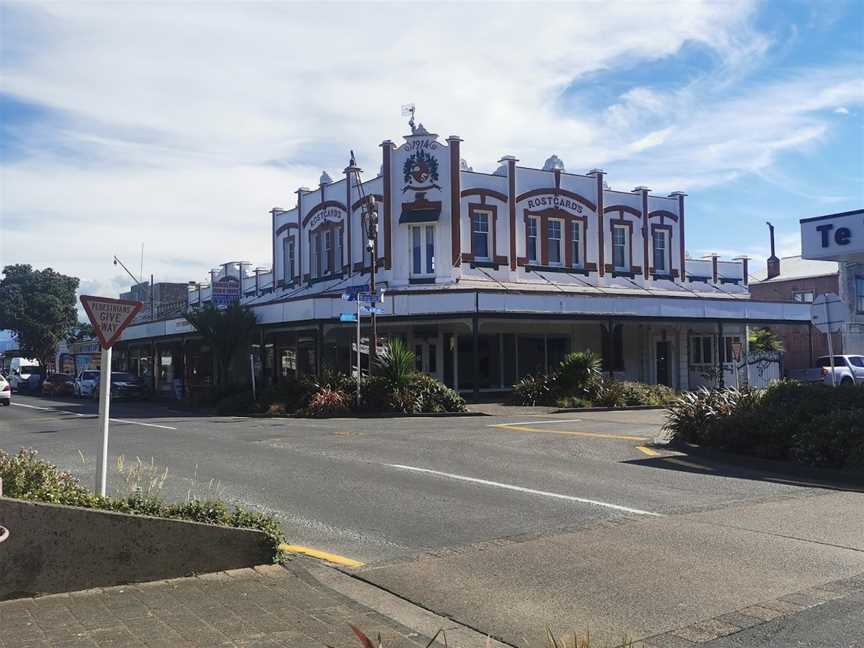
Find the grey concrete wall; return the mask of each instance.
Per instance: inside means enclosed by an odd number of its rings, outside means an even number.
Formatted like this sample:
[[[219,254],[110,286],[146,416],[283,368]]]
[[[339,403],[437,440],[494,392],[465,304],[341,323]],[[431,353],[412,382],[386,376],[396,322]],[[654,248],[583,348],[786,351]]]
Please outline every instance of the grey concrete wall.
[[[10,530],[10,537],[0,545],[0,600],[176,577],[250,566],[272,562],[272,552],[264,534],[258,531],[222,527],[190,522],[152,518],[4,498],[0,498],[0,524]]]

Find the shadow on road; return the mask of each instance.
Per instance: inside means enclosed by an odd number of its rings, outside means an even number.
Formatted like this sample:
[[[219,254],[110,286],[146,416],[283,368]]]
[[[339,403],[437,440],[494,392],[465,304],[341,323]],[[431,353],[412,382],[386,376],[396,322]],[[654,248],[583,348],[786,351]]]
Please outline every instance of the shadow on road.
[[[687,448],[682,455],[649,457],[622,462],[663,470],[669,470],[686,473],[760,481],[816,488],[864,493],[864,470],[836,470],[822,469],[790,462],[762,459],[701,448]]]
[[[207,408],[193,408],[177,402],[154,400],[141,400],[111,399],[111,418],[133,418],[137,419],[160,418],[203,418],[215,416],[214,410]],[[79,399],[68,397],[50,397],[42,395],[16,394],[13,398],[13,403],[54,412],[59,414],[68,413],[90,416],[98,416],[98,401],[91,399]]]

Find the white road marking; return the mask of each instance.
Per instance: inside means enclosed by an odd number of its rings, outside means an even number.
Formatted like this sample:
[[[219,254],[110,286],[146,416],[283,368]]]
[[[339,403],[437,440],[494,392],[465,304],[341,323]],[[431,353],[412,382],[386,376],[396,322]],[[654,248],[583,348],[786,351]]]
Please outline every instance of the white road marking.
[[[30,405],[19,403],[12,403],[13,406],[23,407],[27,408],[54,412],[58,414],[68,414],[80,417],[87,417],[89,416],[94,418],[98,415],[90,415],[64,410],[57,410],[53,408],[43,407]],[[110,418],[110,421],[118,423],[144,426],[177,431],[177,428],[169,426],[122,419]]]
[[[524,493],[589,504],[642,515],[656,516],[660,517],[662,514],[600,501],[545,491],[537,490],[519,486],[459,475],[418,467],[396,464],[385,464],[386,466],[399,469],[435,475],[452,479],[510,490]]]
[[[12,406],[23,407],[31,409],[50,411],[58,411],[53,409],[55,408],[42,407],[30,405],[18,403],[11,403]]]
[[[502,425],[537,425],[541,424],[545,425],[554,424],[561,424],[565,423],[582,422],[584,419],[570,419],[562,420],[558,419],[554,420],[540,420],[516,422],[507,422],[503,424],[490,424],[486,427],[498,427]]]
[[[110,421],[115,422],[127,424],[158,428],[172,430],[177,430],[177,428],[169,426],[149,423],[144,423],[144,422],[128,420],[111,418]]]

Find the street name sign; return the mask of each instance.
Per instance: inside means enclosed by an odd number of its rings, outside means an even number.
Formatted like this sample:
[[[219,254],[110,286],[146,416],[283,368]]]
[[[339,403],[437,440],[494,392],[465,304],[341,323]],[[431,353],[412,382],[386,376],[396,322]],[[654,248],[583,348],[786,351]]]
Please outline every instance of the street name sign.
[[[82,295],[80,299],[96,334],[100,341],[101,347],[105,349],[112,347],[119,338],[123,331],[131,322],[135,316],[143,307],[142,302],[106,298],[86,295]]]
[[[364,304],[363,310],[368,313],[383,314],[385,310],[381,307],[378,307]]]
[[[354,313],[341,313],[339,317],[341,322],[357,322],[357,315]]]
[[[359,293],[368,292],[369,288],[368,285],[360,285],[358,286],[354,286],[346,287],[343,292],[341,297],[343,301],[357,301]]]
[[[80,299],[101,345],[101,366],[99,390],[99,429],[101,433],[101,441],[99,453],[97,457],[96,490],[99,495],[105,496],[107,479],[107,459],[110,413],[110,395],[112,368],[112,347],[143,306],[141,302],[126,300],[120,300],[81,294]]]

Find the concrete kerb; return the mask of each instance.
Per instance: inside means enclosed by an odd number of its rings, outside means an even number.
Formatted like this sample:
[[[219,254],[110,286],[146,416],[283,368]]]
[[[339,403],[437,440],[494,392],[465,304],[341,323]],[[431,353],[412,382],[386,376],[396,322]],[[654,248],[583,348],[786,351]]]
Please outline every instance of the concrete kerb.
[[[347,597],[368,608],[425,637],[432,638],[440,631],[445,631],[448,644],[462,648],[515,648],[511,645],[447,617],[441,616],[429,610],[419,606],[385,589],[370,583],[354,574],[304,558],[299,558],[296,562],[296,567],[301,567],[310,578],[320,585]],[[444,645],[440,635],[437,644]]]
[[[864,591],[864,573],[852,577],[830,582],[727,613],[691,624],[662,634],[641,639],[645,648],[669,648],[675,646],[695,647],[735,633],[839,599],[844,598],[858,591]]]
[[[666,408],[662,406],[634,405],[636,406],[623,406],[617,407],[601,406],[597,406],[578,408],[561,408],[555,409],[552,413],[556,414],[563,413],[577,413],[600,412],[627,411],[662,410]]]
[[[402,413],[356,414],[348,416],[322,417],[312,417],[293,414],[278,414],[260,413],[247,415],[247,418],[277,418],[318,420],[327,419],[382,419],[405,418],[442,418],[475,417],[489,416],[487,413],[469,411],[467,412],[437,412],[406,414]]]

